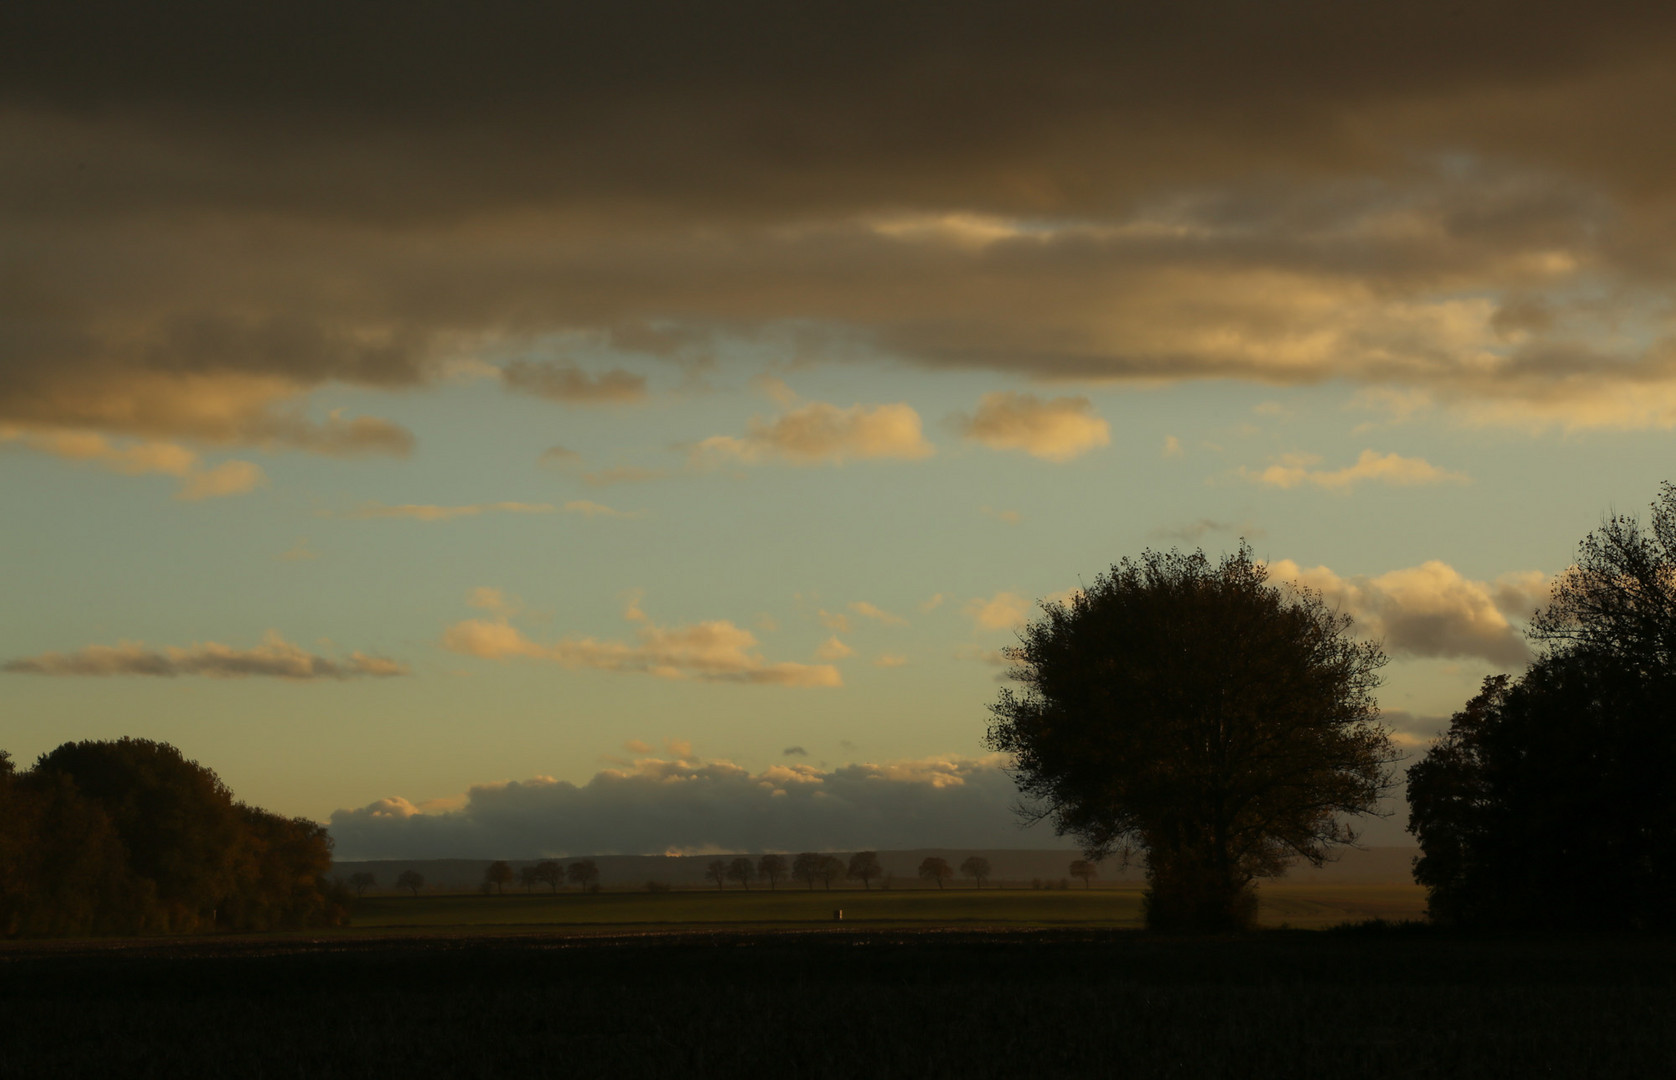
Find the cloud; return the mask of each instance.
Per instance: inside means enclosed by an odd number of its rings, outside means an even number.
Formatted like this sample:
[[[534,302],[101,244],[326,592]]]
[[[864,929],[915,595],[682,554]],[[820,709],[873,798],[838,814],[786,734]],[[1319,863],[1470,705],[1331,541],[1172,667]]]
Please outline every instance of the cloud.
[[[631,739],[624,743],[625,749],[632,753],[644,755],[648,755],[654,752],[654,748],[649,744],[642,740],[638,739]]]
[[[229,460],[210,469],[190,474],[176,495],[178,499],[192,501],[247,493],[268,483],[266,474],[260,466],[248,461]]]
[[[406,452],[413,437],[387,421],[338,425],[304,419],[314,399],[340,386],[385,393],[457,378],[486,355],[511,356],[503,384],[572,401],[627,401],[645,392],[624,362],[691,363],[721,338],[799,346],[794,353],[1088,381],[1218,379],[1419,389],[1463,419],[1536,428],[1676,425],[1676,376],[1664,313],[1676,227],[1668,185],[1676,145],[1656,133],[1676,90],[1676,26],[1657,5],[1550,4],[1531,10],[1419,0],[1400,9],[1212,3],[1136,21],[1097,4],[1042,19],[1020,3],[951,26],[941,11],[910,4],[811,21],[783,5],[756,3],[721,16],[679,4],[591,11],[584,20],[536,4],[489,18],[415,19],[390,2],[311,7],[305,19],[258,4],[235,12],[163,0],[153,21],[84,25],[48,4],[30,4],[10,24],[28,51],[0,87],[0,234],[27,275],[0,296],[0,422],[313,450]],[[927,70],[947,93],[924,93]]]
[[[268,676],[293,680],[340,679],[359,677],[386,677],[410,674],[404,663],[353,651],[345,661],[310,653],[282,638],[276,631],[269,631],[261,645],[242,650],[208,641],[190,646],[149,649],[140,642],[123,642],[116,646],[92,645],[72,653],[50,652],[6,662],[0,670],[13,673],[61,676],[100,676],[137,675],[167,677],[198,675],[221,678]]]
[[[616,369],[593,376],[568,363],[519,360],[505,365],[502,376],[503,383],[508,389],[566,403],[627,403],[641,400],[646,395],[646,378]]]
[[[1068,461],[1110,442],[1108,424],[1094,413],[1092,403],[1085,397],[1062,397],[1044,401],[1029,393],[995,392],[982,396],[975,415],[961,418],[960,427],[965,436],[993,449],[1017,449],[1041,459],[1056,462]]]
[[[1017,524],[1022,520],[1022,516],[1017,510],[997,510],[988,506],[980,507],[980,512],[986,516],[992,517],[1006,524]]]
[[[881,654],[873,660],[873,666],[884,668],[894,668],[908,665],[908,659],[904,656],[893,654]]]
[[[538,459],[541,464],[562,467],[580,465],[584,457],[579,453],[560,445],[554,445],[543,451]]]
[[[503,502],[449,506],[422,504],[388,505],[374,501],[363,504],[347,516],[358,519],[408,519],[430,522],[450,520],[461,517],[470,517],[488,513],[543,514],[556,512],[558,508],[550,504],[542,503]]]
[[[587,500],[574,500],[565,503],[562,508],[565,512],[576,513],[591,519],[595,517],[622,518],[635,518],[644,516],[645,511],[620,511],[605,505]]]
[[[839,633],[846,633],[850,631],[851,625],[848,617],[841,613],[835,613],[820,609],[817,616],[822,625]]]
[[[1181,457],[1185,453],[1178,437],[1173,435],[1168,435],[1165,439],[1160,453],[1162,457],[1168,459]]]
[[[849,764],[829,769],[787,762],[754,772],[727,761],[649,758],[600,772],[581,785],[546,778],[473,786],[456,810],[426,811],[405,798],[393,797],[333,813],[330,826],[338,858],[478,857],[489,851],[515,857],[559,857],[588,854],[660,854],[668,850],[767,851],[887,849],[926,847],[1015,847],[1029,842],[1052,843],[1048,833],[1024,833],[1011,810],[1018,794],[999,757],[954,757]]]
[[[550,661],[564,668],[647,674],[663,678],[805,687],[833,687],[843,685],[839,671],[829,664],[810,665],[792,662],[767,662],[758,651],[754,634],[725,620],[711,620],[685,626],[665,627],[654,623],[638,608],[638,598],[631,598],[624,618],[637,625],[633,643],[573,636],[549,643],[538,643],[525,636],[505,615],[464,620],[447,628],[441,643],[450,651],[483,659],[502,660],[518,658]]]
[[[941,606],[945,599],[944,594],[938,592],[919,605],[919,610],[923,613],[929,613]]]
[[[816,658],[825,661],[832,661],[844,659],[854,654],[854,650],[835,636],[831,636],[817,648],[815,654]]]
[[[291,548],[275,557],[283,561],[311,561],[319,558],[319,553],[315,551],[309,546],[309,540],[305,537],[299,537]]]
[[[13,427],[0,427],[0,444],[17,441],[34,450],[127,475],[163,474],[179,478],[182,482],[175,498],[190,501],[247,493],[268,482],[261,467],[246,461],[232,460],[204,469],[196,452],[173,443],[154,441],[116,442],[97,432],[72,430],[30,431]]]
[[[986,630],[1015,628],[1027,622],[1032,605],[1024,595],[1002,590],[989,599],[977,598],[970,601],[962,611],[973,620],[977,628]]]
[[[1473,658],[1508,667],[1521,667],[1531,659],[1530,649],[1512,620],[1529,618],[1531,597],[1544,590],[1547,576],[1535,570],[1502,575],[1495,584],[1467,579],[1446,563],[1436,560],[1374,576],[1342,577],[1324,565],[1305,569],[1289,559],[1268,563],[1270,580],[1283,584],[1296,583],[1319,592],[1328,604],[1353,616],[1358,634],[1382,640],[1393,655],[1448,658]]]
[[[1395,453],[1381,455],[1371,449],[1363,451],[1355,464],[1334,470],[1313,469],[1308,466],[1319,463],[1320,457],[1312,455],[1286,455],[1282,460],[1259,471],[1239,468],[1239,475],[1255,483],[1288,489],[1308,484],[1346,494],[1361,482],[1376,482],[1396,486],[1411,486],[1447,483],[1470,484],[1470,478],[1464,474],[1441,468],[1419,458],[1404,457]]]
[[[794,745],[784,748],[781,752],[783,756],[807,756],[807,752],[805,748],[799,745]]]
[[[874,620],[889,626],[908,626],[908,621],[904,618],[884,610],[869,602],[863,601],[856,601],[848,605],[848,610],[862,617]]]
[[[751,464],[777,460],[799,465],[841,464],[847,461],[883,459],[915,460],[934,454],[935,448],[923,439],[920,415],[907,404],[855,405],[845,408],[817,402],[786,412],[769,423],[754,419],[745,437],[715,436],[702,440],[694,450],[695,461],[735,460]]]

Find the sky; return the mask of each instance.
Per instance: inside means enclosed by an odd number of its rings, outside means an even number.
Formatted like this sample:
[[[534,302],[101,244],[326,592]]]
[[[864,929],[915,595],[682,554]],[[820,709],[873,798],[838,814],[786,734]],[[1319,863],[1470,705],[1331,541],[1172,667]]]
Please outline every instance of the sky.
[[[1398,743],[1415,756],[1489,675],[1524,668],[1524,624],[1602,514],[1642,511],[1673,472],[1676,243],[1676,17],[1641,3],[728,4],[200,4],[171,0],[101,15],[28,0],[1,11],[0,123],[0,744],[23,764],[64,741],[137,735],[174,743],[256,805],[330,822],[343,858],[935,846],[1045,847],[1064,842],[1011,814],[1012,786],[983,744],[1009,645],[1034,610],[1148,548],[1252,549],[1276,580],[1315,588],[1392,656],[1379,697]],[[1401,813],[1366,825],[1369,843],[1404,843]]]

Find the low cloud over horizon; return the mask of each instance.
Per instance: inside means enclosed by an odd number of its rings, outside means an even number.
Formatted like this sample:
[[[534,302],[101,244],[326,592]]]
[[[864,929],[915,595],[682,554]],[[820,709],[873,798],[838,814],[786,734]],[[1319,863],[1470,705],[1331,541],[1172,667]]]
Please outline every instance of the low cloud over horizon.
[[[123,642],[115,646],[92,645],[71,653],[49,652],[5,662],[0,671],[17,674],[107,677],[125,675],[168,677],[195,675],[223,678],[266,676],[291,680],[344,679],[359,677],[382,678],[410,674],[407,664],[357,651],[342,660],[310,653],[271,630],[261,645],[242,650],[210,641],[186,647],[147,648],[142,642]]]
[[[972,848],[1065,846],[1045,824],[1022,830],[1011,808],[1019,796],[998,755],[843,765],[830,770],[802,764],[775,765],[755,773],[728,761],[645,758],[599,772],[581,786],[547,777],[474,786],[463,797],[419,805],[397,796],[331,814],[330,826],[338,858],[553,857],[587,854],[662,854],[670,852],[844,850],[932,847]],[[800,756],[801,748],[792,746],[785,755]]]

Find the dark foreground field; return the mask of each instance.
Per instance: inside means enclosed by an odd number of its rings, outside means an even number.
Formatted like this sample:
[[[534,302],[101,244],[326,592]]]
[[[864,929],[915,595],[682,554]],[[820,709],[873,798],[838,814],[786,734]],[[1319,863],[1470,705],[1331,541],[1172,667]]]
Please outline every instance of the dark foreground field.
[[[1374,1078],[1423,1077],[1666,1076],[1676,1074],[1676,942],[1632,940],[1464,940],[1415,934],[1360,935],[1273,930],[1237,940],[1159,938],[1130,931],[833,931],[621,935],[217,940],[129,945],[10,946],[0,950],[0,1074],[7,1076],[505,1077],[886,1076],[1166,1076]]]

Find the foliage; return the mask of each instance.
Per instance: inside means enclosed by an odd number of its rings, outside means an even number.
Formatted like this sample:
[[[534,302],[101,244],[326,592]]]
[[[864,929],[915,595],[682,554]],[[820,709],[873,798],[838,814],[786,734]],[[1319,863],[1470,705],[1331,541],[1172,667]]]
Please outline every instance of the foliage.
[[[1666,482],[1654,507],[1652,530],[1644,533],[1635,518],[1614,514],[1580,543],[1575,565],[1556,582],[1550,604],[1532,620],[1531,633],[1544,647],[1538,661],[1520,677],[1493,676],[1453,719],[1443,738],[1409,772],[1410,827],[1422,845],[1415,878],[1429,889],[1430,912],[1437,921],[1469,926],[1501,925],[1531,928],[1667,928],[1676,922],[1676,828],[1669,809],[1676,798],[1676,735],[1670,704],[1676,691],[1676,487]]]
[[[396,880],[396,887],[409,890],[415,898],[425,883],[424,875],[417,870],[409,869],[403,871]]]
[[[755,876],[756,870],[755,864],[747,857],[741,856],[731,861],[726,867],[726,878],[739,882],[748,892],[750,880]]]
[[[794,878],[805,883],[808,889],[812,890],[814,883],[821,878],[821,873],[823,856],[812,852],[806,852],[798,854],[793,861],[791,872]]]
[[[594,859],[582,859],[571,863],[566,870],[566,875],[569,882],[576,885],[584,891],[597,890],[600,877],[600,872]]]
[[[984,881],[990,876],[992,868],[989,860],[981,856],[974,855],[967,858],[961,863],[960,870],[962,874],[972,879],[975,887],[981,888]]]
[[[846,871],[846,876],[851,879],[862,881],[865,889],[870,890],[870,882],[883,874],[883,868],[875,851],[863,851],[855,854],[850,858]]]
[[[1332,613],[1317,595],[1274,587],[1244,544],[1215,565],[1203,553],[1145,552],[1137,562],[1125,559],[1067,602],[1049,602],[1008,654],[1023,691],[1001,690],[987,740],[991,749],[1014,755],[1016,777],[1033,819],[1050,818],[1057,833],[1077,837],[1090,860],[1142,850],[1153,895],[1149,911],[1155,927],[1223,928],[1246,924],[1253,878],[1281,874],[1295,858],[1318,865],[1356,835],[1338,815],[1371,813],[1390,784],[1389,764],[1397,755],[1379,719],[1373,692],[1386,659],[1378,644],[1352,641],[1349,616]]]
[[[324,827],[306,819],[290,819],[236,802],[214,772],[184,758],[173,746],[148,740],[122,739],[118,741],[67,743],[42,756],[31,771],[19,775],[6,755],[0,771],[0,935],[72,935],[337,925],[347,918],[349,896],[327,880],[332,845]]]
[[[835,855],[826,854],[820,856],[815,871],[816,877],[823,882],[825,889],[830,891],[832,884],[845,876],[847,867],[844,861]]]
[[[348,885],[355,890],[358,897],[364,895],[367,889],[376,885],[377,880],[375,875],[369,872],[362,871],[351,874]]]
[[[1089,860],[1075,860],[1071,862],[1068,869],[1071,876],[1079,878],[1084,882],[1085,888],[1089,887],[1092,879],[1099,876],[1097,863]]]
[[[778,880],[787,873],[787,863],[782,855],[770,853],[762,855],[757,864],[757,874],[769,882],[772,891],[776,888]]]
[[[497,860],[485,868],[483,883],[486,891],[491,888],[498,894],[504,894],[505,886],[512,883],[515,877],[513,869],[507,861]]]
[[[551,892],[556,893],[564,879],[564,868],[556,860],[541,860],[532,869],[532,878],[536,882],[548,884]]]
[[[924,859],[918,869],[918,875],[923,879],[931,879],[935,881],[939,889],[943,888],[948,880],[952,879],[954,872],[945,860],[939,857],[929,856]]]
[[[723,889],[728,875],[728,864],[721,859],[711,860],[706,869],[706,877],[714,881],[719,891]]]

